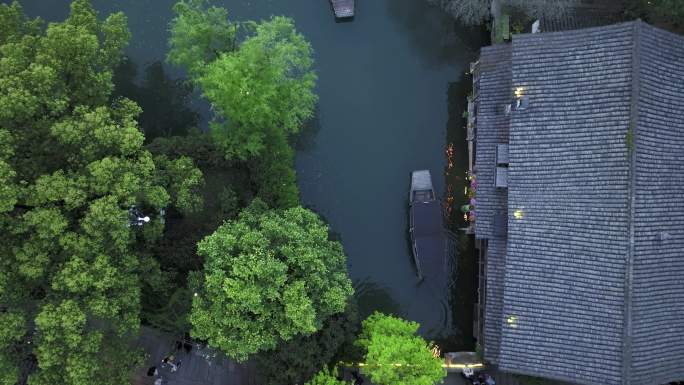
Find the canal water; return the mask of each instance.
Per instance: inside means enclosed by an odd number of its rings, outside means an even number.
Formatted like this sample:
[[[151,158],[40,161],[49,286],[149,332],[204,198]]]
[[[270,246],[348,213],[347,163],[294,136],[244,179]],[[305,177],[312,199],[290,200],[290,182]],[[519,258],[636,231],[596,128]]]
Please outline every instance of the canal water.
[[[448,291],[434,289],[428,282],[418,285],[407,238],[409,172],[419,169],[430,169],[438,196],[443,196],[447,123],[462,131],[462,117],[449,116],[449,95],[461,95],[453,103],[464,103],[467,84],[464,74],[480,45],[480,32],[458,29],[452,19],[439,10],[428,6],[425,0],[356,0],[356,18],[350,22],[335,23],[327,0],[214,0],[212,4],[226,7],[234,20],[261,19],[274,15],[290,16],[314,48],[320,100],[315,118],[309,123],[297,144],[296,166],[303,204],[321,214],[340,238],[349,257],[349,270],[355,284],[362,314],[377,310],[394,313],[421,323],[421,333],[430,338],[449,339],[459,348],[471,332],[469,322],[473,313],[468,300],[454,302]],[[139,68],[163,59],[167,51],[168,25],[174,0],[92,0],[101,15],[120,10],[127,14],[133,37],[127,52]],[[68,12],[68,0],[22,0],[26,13],[51,21],[64,19]],[[192,107],[199,111],[204,125],[209,114],[206,103],[195,100]],[[465,143],[462,139],[454,144],[459,159],[464,160]],[[458,161],[455,173],[465,173],[464,162]],[[472,253],[465,243],[459,246],[463,253]],[[181,76],[177,70],[167,69],[174,76]],[[458,255],[456,259],[468,262],[472,260]]]

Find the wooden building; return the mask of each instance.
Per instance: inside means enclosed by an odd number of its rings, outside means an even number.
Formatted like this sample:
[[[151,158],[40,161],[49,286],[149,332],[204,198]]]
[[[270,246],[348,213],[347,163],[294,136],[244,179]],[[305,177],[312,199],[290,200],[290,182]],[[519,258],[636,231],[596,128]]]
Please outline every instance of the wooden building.
[[[560,32],[514,35],[511,43],[482,48],[480,60],[473,66],[474,86],[473,170],[477,178],[475,233],[482,257],[478,332],[485,358],[504,371],[583,384],[659,384],[684,380],[684,38],[637,21],[615,25]]]

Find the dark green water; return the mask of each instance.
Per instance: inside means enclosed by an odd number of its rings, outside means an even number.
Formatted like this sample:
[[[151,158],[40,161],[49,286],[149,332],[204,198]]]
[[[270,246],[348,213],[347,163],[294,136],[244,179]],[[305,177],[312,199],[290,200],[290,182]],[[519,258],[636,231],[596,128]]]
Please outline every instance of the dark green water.
[[[421,323],[423,333],[430,337],[449,335],[459,344],[470,331],[468,322],[452,322],[473,311],[459,302],[449,305],[449,293],[437,292],[425,284],[418,286],[407,240],[407,201],[410,171],[417,169],[430,169],[439,196],[443,194],[449,86],[463,88],[467,83],[462,78],[480,43],[480,33],[456,30],[453,21],[440,11],[425,5],[425,0],[357,0],[356,17],[352,22],[335,23],[327,0],[215,0],[213,4],[226,7],[235,20],[267,18],[271,15],[286,15],[295,19],[297,27],[313,45],[319,78],[317,91],[320,97],[316,118],[311,121],[298,144],[297,169],[303,204],[319,212],[339,235],[349,256],[349,268],[364,315],[375,309],[398,314]],[[127,14],[133,36],[128,52],[139,69],[164,58],[167,50],[167,24],[172,16],[171,9],[174,0],[92,0],[101,15],[120,10]],[[23,0],[22,4],[29,15],[40,16],[48,21],[65,19],[68,11],[69,0]],[[201,113],[201,121],[206,124],[208,107],[195,99],[192,106]],[[462,139],[455,143],[459,155],[466,150]],[[169,70],[173,76],[179,76],[179,71]]]

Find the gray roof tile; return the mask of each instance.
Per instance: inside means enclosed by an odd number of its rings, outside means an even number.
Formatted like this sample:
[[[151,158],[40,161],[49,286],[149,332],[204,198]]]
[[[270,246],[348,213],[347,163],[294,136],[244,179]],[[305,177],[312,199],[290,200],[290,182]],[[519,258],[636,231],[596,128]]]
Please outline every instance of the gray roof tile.
[[[499,45],[482,51],[477,134],[476,164],[478,176],[476,237],[489,239],[485,342],[485,357],[498,363],[503,370],[589,384],[652,384],[684,379],[684,269],[684,38],[637,22],[581,30],[515,36],[508,52]],[[505,141],[510,138],[507,197],[493,187],[496,144]],[[522,87],[530,102],[529,109],[502,116],[495,108],[509,102],[516,87]],[[493,217],[504,207],[508,215],[508,240],[492,237]]]

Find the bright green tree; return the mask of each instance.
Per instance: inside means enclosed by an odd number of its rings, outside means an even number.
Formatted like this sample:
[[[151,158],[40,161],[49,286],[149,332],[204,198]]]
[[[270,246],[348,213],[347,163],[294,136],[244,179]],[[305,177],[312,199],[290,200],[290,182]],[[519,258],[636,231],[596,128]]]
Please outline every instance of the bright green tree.
[[[0,5],[0,186],[0,256],[0,383],[12,384],[19,381],[20,369],[37,360],[37,369],[27,375],[30,385],[57,384],[78,385],[127,383],[130,370],[140,363],[141,354],[129,345],[139,326],[141,272],[144,268],[137,252],[138,245],[159,236],[163,227],[157,218],[143,228],[129,225],[129,207],[134,206],[153,214],[170,204],[189,210],[196,201],[191,193],[202,182],[186,159],[167,163],[158,169],[151,154],[142,146],[144,138],[137,124],[140,108],[128,99],[110,101],[112,71],[129,39],[125,16],[119,12],[100,22],[88,0],[74,0],[66,22],[52,23],[43,31],[38,22],[27,20],[18,4]]]
[[[366,366],[362,367],[362,372],[370,377],[373,382],[380,385],[433,385],[439,383],[446,375],[439,357],[434,357],[428,343],[421,337],[417,335],[418,323],[409,321],[375,312],[362,323],[362,332],[356,343],[366,350],[365,361]]]
[[[200,88],[216,114],[210,125],[212,137],[227,159],[250,160],[255,182],[259,190],[258,195],[273,207],[284,208],[296,206],[298,202],[298,191],[294,169],[294,153],[288,142],[290,135],[298,132],[303,122],[312,116],[317,97],[313,91],[316,81],[311,46],[301,34],[296,31],[293,21],[285,17],[276,17],[260,23],[248,22],[232,22],[227,18],[228,12],[222,8],[208,6],[205,0],[182,0],[173,7],[177,15],[170,24],[170,49],[167,60],[188,70],[192,82]]]
[[[309,381],[304,384],[307,385],[350,385],[350,383],[346,381],[338,380],[337,377],[336,371],[332,371],[324,369],[319,372]]]
[[[344,311],[348,299],[353,291],[346,269],[346,258],[339,242],[329,240],[327,227],[315,213],[300,207],[283,210],[270,210],[261,200],[255,200],[236,220],[227,222],[198,244],[198,253],[205,258],[203,282],[197,287],[198,295],[194,297],[190,320],[193,326],[192,335],[197,338],[208,340],[209,344],[222,350],[231,357],[242,361],[258,351],[273,349],[279,342],[289,340],[298,335],[312,334],[321,328],[323,321],[331,315]]]
[[[298,132],[303,121],[312,116],[317,97],[314,92],[316,76],[312,68],[313,62],[311,46],[301,34],[297,32],[292,19],[284,17],[275,17],[257,24],[251,22],[235,23],[228,20],[225,8],[212,7],[208,8],[204,0],[182,0],[174,6],[176,16],[171,23],[170,51],[167,58],[170,63],[184,67],[188,70],[192,79],[201,89],[218,115],[210,125],[215,138],[224,150],[227,158],[247,159],[259,154],[264,150],[266,137],[282,132],[286,135]],[[244,31],[245,37],[238,42],[238,30]]]
[[[264,149],[264,137],[271,135],[270,130],[277,130],[289,134],[298,132],[303,121],[311,117],[317,98],[313,90],[317,78],[311,68],[313,63],[311,46],[301,34],[296,31],[292,20],[285,17],[275,17],[258,25],[254,35],[242,42],[236,51],[222,54],[218,59],[208,64],[204,73],[197,81],[205,95],[222,119],[214,121],[211,125],[215,137],[225,150],[227,156],[245,159],[258,154]]]

